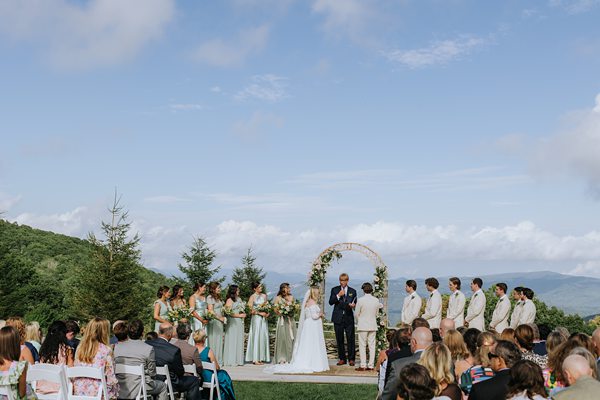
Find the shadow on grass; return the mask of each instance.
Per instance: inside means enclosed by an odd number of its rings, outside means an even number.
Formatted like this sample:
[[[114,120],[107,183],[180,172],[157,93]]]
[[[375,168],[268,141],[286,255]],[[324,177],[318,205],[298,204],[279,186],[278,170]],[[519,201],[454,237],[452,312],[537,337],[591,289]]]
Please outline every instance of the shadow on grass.
[[[305,383],[264,382],[236,381],[234,385],[237,400],[285,400],[289,399],[334,400],[345,399],[349,400],[358,399],[375,399],[377,395],[377,389],[376,385],[357,384],[327,384]]]

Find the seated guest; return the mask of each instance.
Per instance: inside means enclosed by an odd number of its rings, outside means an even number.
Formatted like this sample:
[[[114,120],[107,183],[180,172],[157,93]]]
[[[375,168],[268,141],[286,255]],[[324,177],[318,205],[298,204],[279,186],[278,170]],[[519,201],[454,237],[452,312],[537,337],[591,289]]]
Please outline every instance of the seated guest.
[[[63,321],[55,321],[50,325],[45,339],[40,349],[40,362],[46,364],[61,365],[71,367],[74,365],[74,353],[72,349],[68,344],[66,337],[67,327]],[[36,383],[36,393],[45,394],[52,394],[59,392],[60,384],[41,380]]]
[[[21,354],[21,350],[20,346],[21,340],[19,333],[15,328],[10,325],[0,328],[0,384],[8,388],[11,392],[14,399],[22,399],[26,398],[27,394],[26,376],[27,372],[28,362],[24,360],[19,361]]]
[[[561,391],[553,397],[556,400],[587,400],[598,399],[600,392],[600,383],[592,375],[592,371],[587,360],[583,357],[579,355],[569,355],[563,362],[562,368],[565,372],[566,378],[569,387]]]
[[[429,323],[426,319],[419,317],[417,318],[416,318],[412,321],[411,325],[413,332],[416,328],[421,327],[425,327],[429,329],[430,327]]]
[[[506,398],[509,400],[543,400],[547,399],[547,394],[545,389],[540,367],[532,361],[526,360],[519,360],[510,370],[510,378],[508,384],[508,393]]]
[[[462,335],[456,330],[449,330],[444,334],[443,342],[448,348],[451,354],[453,365],[452,369],[456,382],[457,376],[455,372],[460,369],[461,373],[468,368],[472,364],[472,360],[469,362],[470,355]]]
[[[182,361],[184,365],[195,365],[198,376],[202,377],[202,364],[200,360],[199,353],[195,346],[190,345],[188,341],[190,337],[191,333],[191,329],[189,325],[182,323],[176,328],[177,338],[172,338],[171,343],[178,347],[181,351]],[[185,375],[191,375],[190,373]]]
[[[455,329],[455,321],[451,319],[447,318],[446,318],[441,321],[439,331],[440,337],[443,339],[446,333],[447,332]]]
[[[224,370],[220,369],[220,367],[214,353],[206,344],[206,334],[203,330],[199,330],[193,333],[193,339],[195,343],[195,346],[199,353],[200,358],[202,362],[209,362],[214,364],[217,374],[220,392],[223,400],[235,400],[235,395],[232,381],[228,373]],[[202,380],[205,382],[211,382],[213,371],[202,369]]]
[[[543,369],[543,373],[544,383],[547,393],[552,396],[562,389],[565,385],[557,380],[556,375],[551,366],[552,365],[551,360],[554,360],[555,353],[567,339],[561,332],[553,331],[548,336],[546,342],[546,347],[548,355],[548,360],[547,367]]]
[[[127,340],[128,336],[127,330],[127,321],[119,320],[114,323],[112,327],[113,335],[110,339],[110,344],[114,349],[114,345],[121,341]]]
[[[533,348],[534,353],[541,355],[546,355],[547,353],[546,343],[548,335],[553,331],[547,324],[542,324],[535,325],[537,324],[532,324],[532,328],[534,329],[534,350]]]
[[[515,330],[512,328],[507,328],[503,330],[503,331],[500,335],[500,340],[504,340],[512,342],[515,344],[517,344],[515,336]]]
[[[174,335],[174,327],[169,323],[162,322],[159,326],[158,338],[154,340],[145,342],[153,347],[155,351],[156,365],[161,367],[167,364],[172,384],[175,390],[181,392],[186,392],[186,400],[200,400],[200,395],[199,386],[200,382],[196,377],[184,375],[184,369],[181,356],[181,350],[176,346],[170,343],[170,341]],[[167,378],[157,374],[157,378],[164,381]]]
[[[596,364],[597,360],[597,359],[594,354],[590,352],[590,351],[583,347],[576,347],[568,354],[571,355],[579,355],[586,359],[588,362],[590,369],[592,372],[592,377],[598,380]]]
[[[382,390],[385,383],[385,373],[387,365],[388,356],[391,352],[398,351],[398,347],[397,343],[395,339],[395,329],[388,329],[386,332],[386,340],[388,344],[388,348],[380,350],[378,357],[376,362],[375,369],[378,373],[378,391],[380,394]]]
[[[390,369],[386,367],[390,365],[393,362],[401,358],[408,357],[412,356],[411,345],[410,347],[412,329],[408,326],[405,326],[398,329],[395,334],[395,341],[398,347],[395,351],[390,351],[388,354],[385,373],[384,378],[384,386],[389,377],[389,373]]]
[[[20,317],[11,317],[6,320],[6,326],[11,326],[15,328],[19,334],[20,342],[20,347],[21,351],[20,360],[26,360],[29,364],[33,364],[39,361],[39,355],[35,349],[33,345],[25,341],[26,331],[26,326],[23,319]]]
[[[148,331],[145,337],[146,341],[150,341],[154,340],[158,338],[158,333],[154,331]]]
[[[597,362],[597,371],[599,372],[598,376],[600,377],[600,327],[595,329],[592,335],[592,341],[594,345],[595,353],[598,361]]]
[[[452,359],[450,351],[442,342],[435,342],[423,352],[418,364],[425,366],[430,375],[437,385],[436,396],[446,396],[452,400],[462,400],[462,393],[459,387],[455,382],[455,379],[452,371],[453,367]]]
[[[546,368],[547,364],[547,356],[541,356],[533,352],[534,342],[534,332],[530,325],[523,324],[518,326],[515,331],[515,336],[517,340],[517,345],[522,353],[522,358],[532,361],[539,365],[542,369]]]
[[[492,378],[494,375],[489,358],[489,353],[495,349],[496,343],[495,336],[489,332],[481,332],[477,337],[476,348],[472,349],[472,343],[467,343],[470,353],[474,350],[475,354],[473,358],[473,365],[459,375],[458,381],[462,391],[468,395],[470,392],[473,385],[482,381]]]
[[[114,370],[114,365],[112,349],[109,345],[109,336],[110,324],[108,320],[97,317],[89,321],[85,328],[83,338],[77,348],[75,355],[74,366],[88,366],[100,368],[104,372],[109,398],[116,398],[119,392],[119,385]],[[82,396],[93,396],[97,395],[99,382],[97,380],[88,378],[75,378],[73,381],[73,391],[75,395]]]
[[[78,323],[73,320],[66,320],[67,330],[67,340],[74,353],[75,353],[80,342],[80,339],[77,338],[80,332],[80,328]]]
[[[25,341],[30,343],[35,349],[39,353],[41,345],[42,339],[42,335],[39,323],[34,320],[26,325],[26,330]]]
[[[403,367],[400,372],[397,387],[394,391],[398,393],[397,399],[406,400],[421,400],[444,399],[449,399],[446,397],[434,397],[437,387],[435,380],[430,375],[426,368],[421,365],[415,363],[411,363]]]
[[[510,369],[521,359],[521,355],[519,349],[514,343],[507,341],[499,341],[496,345],[495,350],[489,353],[489,357],[492,369],[495,373],[495,377],[474,384],[469,395],[469,400],[505,400],[508,392],[508,385],[510,378]],[[541,369],[540,371],[540,380],[541,378]]]
[[[134,320],[128,324],[125,338],[123,338],[120,329],[116,330],[115,334],[119,340],[114,349],[114,353],[115,363],[129,365],[144,365],[144,371],[147,394],[152,395],[158,400],[167,400],[168,397],[167,386],[164,382],[156,379],[156,370],[155,351],[153,347],[143,342],[141,339],[143,335],[144,326],[142,320]],[[122,399],[134,399],[139,391],[140,386],[140,381],[139,377],[128,374],[117,374],[120,388],[118,397]]]

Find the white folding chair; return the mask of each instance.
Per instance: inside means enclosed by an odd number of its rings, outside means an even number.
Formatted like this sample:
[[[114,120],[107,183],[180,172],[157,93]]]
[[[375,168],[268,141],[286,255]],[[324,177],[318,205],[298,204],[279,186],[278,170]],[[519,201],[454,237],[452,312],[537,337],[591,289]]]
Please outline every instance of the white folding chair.
[[[209,400],[213,400],[213,392],[216,387],[217,399],[221,400],[220,392],[219,383],[217,375],[217,371],[214,363],[202,362],[202,366],[204,370],[211,371],[213,372],[210,382],[203,382],[203,388],[210,388],[210,393]]]
[[[173,392],[172,382],[170,377],[168,365],[161,366],[163,367],[156,366],[156,374],[166,376],[166,382],[170,399],[171,400],[175,400],[174,391]]]
[[[66,374],[68,381],[68,400],[96,400],[109,399],[106,382],[103,370],[99,367],[78,366],[74,367],[66,367]],[[95,396],[85,396],[75,395],[73,392],[73,383],[72,379],[76,378],[86,378],[98,380],[98,390]]]
[[[190,373],[194,376],[198,377],[197,369],[195,364],[191,364],[187,365],[184,364],[184,372],[186,373]]]
[[[40,400],[68,400],[68,389],[65,371],[63,366],[59,365],[45,364],[36,364],[28,366],[26,381],[30,383],[34,391],[35,391],[37,381],[42,380],[54,383],[59,384],[59,389],[58,393],[52,394],[44,394],[36,393],[37,398]]]
[[[128,374],[140,377],[140,388],[134,400],[146,400],[148,396],[146,390],[144,366],[143,364],[136,365],[132,365],[120,364],[116,363],[115,366],[115,374]]]
[[[8,400],[14,400],[13,392],[12,391],[12,386],[14,385],[8,384],[0,384],[0,396],[6,396]]]

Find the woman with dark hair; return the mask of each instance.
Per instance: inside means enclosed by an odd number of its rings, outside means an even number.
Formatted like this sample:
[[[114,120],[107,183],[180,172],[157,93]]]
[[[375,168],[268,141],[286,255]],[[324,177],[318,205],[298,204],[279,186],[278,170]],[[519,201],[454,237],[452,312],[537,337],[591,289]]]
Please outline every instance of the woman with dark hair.
[[[431,400],[435,398],[434,396],[438,386],[435,380],[430,375],[427,369],[423,366],[415,363],[412,363],[405,366],[400,372],[397,391],[399,399],[406,400]]]
[[[224,309],[226,310],[228,315],[225,327],[225,334],[223,356],[223,360],[222,364],[225,366],[233,366],[244,365],[244,318],[246,317],[245,310],[245,304],[239,296],[240,290],[237,285],[230,285],[228,291]]]
[[[173,288],[172,296],[170,301],[172,309],[173,308],[182,308],[186,307],[186,302],[184,296],[184,290],[183,286],[176,284]]]
[[[192,327],[193,331],[197,331],[205,328],[208,321],[204,318],[207,310],[207,305],[206,298],[204,294],[206,290],[206,284],[203,282],[196,282],[193,287],[194,293],[190,296],[189,301],[189,306],[192,311],[193,320],[192,321]],[[194,343],[192,341],[190,344]]]
[[[548,398],[544,385],[544,381],[541,368],[535,363],[529,360],[520,360],[510,368],[510,379],[508,385],[508,389],[507,400],[544,400]]]
[[[260,282],[254,282],[252,285],[254,292],[250,297],[248,301],[248,306],[252,315],[250,326],[246,355],[245,360],[251,362],[255,365],[263,365],[264,362],[270,362],[270,358],[269,337],[267,320],[269,313],[263,310],[268,301],[266,294],[262,293],[263,287]]]
[[[168,313],[171,309],[170,301],[169,303],[168,299],[170,298],[171,294],[168,286],[160,286],[157,293],[157,299],[153,305],[154,310],[153,317],[155,321],[155,331],[158,332],[160,324],[165,322],[169,322],[167,318],[168,317]]]
[[[472,355],[472,365],[459,376],[459,385],[461,389],[465,394],[469,394],[473,385],[477,383],[494,377],[494,373],[490,366],[490,362],[487,354],[495,348],[496,342],[495,336],[489,332],[482,332],[477,335],[477,339],[474,348],[472,338],[473,333],[470,327],[465,334],[465,341],[470,354]]]
[[[69,345],[66,337],[67,329],[66,323],[62,321],[55,321],[50,326],[46,337],[40,349],[40,362],[48,364],[61,365],[72,367],[74,362],[74,356],[72,348]],[[45,381],[38,381],[36,388],[36,392],[43,394],[49,394],[58,393],[60,388],[59,384]]]
[[[477,348],[477,338],[481,332],[475,328],[468,328],[462,336],[464,347],[465,345],[466,354],[464,354],[460,357],[455,359],[455,376],[459,382],[460,380],[460,375],[476,364]],[[449,346],[454,357],[458,354],[454,354],[455,346]]]
[[[294,338],[296,337],[296,323],[294,317],[294,299],[291,293],[291,289],[289,283],[281,283],[278,294],[273,301],[274,307],[274,311],[278,316],[276,327],[275,341],[274,360],[275,363],[287,363],[291,362]],[[283,315],[283,309],[292,310],[292,314]]]
[[[208,285],[209,293],[207,300],[207,312],[213,316],[209,321],[207,325],[207,332],[208,342],[215,355],[216,359],[221,363],[223,359],[223,347],[224,325],[226,322],[225,316],[223,314],[223,303],[220,296],[221,292],[221,285],[217,282],[212,282]]]
[[[546,368],[548,359],[547,355],[542,356],[534,353],[533,351],[534,345],[534,332],[532,327],[528,325],[524,324],[518,326],[515,331],[515,337],[517,341],[517,345],[521,351],[522,355],[522,359],[529,360],[534,362],[539,365],[542,369]]]
[[[0,328],[0,385],[8,385],[8,390],[12,391],[12,398],[19,399],[25,398],[27,391],[26,378],[28,362],[24,360],[19,361],[21,354],[21,348],[20,346],[21,340],[19,332],[13,327],[9,325]]]

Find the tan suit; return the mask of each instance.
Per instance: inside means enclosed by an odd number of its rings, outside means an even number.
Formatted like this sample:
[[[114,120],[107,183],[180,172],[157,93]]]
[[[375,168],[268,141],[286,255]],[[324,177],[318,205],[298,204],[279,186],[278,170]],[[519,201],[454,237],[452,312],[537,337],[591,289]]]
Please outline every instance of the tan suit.
[[[475,328],[483,332],[485,329],[485,319],[484,319],[486,303],[486,298],[484,292],[480,289],[472,295],[467,311],[467,316],[466,314],[465,320],[469,323],[468,328]]]
[[[442,312],[442,299],[441,295],[437,289],[432,291],[427,299],[426,308],[424,313],[421,317],[427,320],[431,329],[438,328],[440,327]]]
[[[449,300],[446,317],[447,318],[454,320],[456,328],[464,326],[464,312],[466,302],[465,295],[459,290],[457,290],[451,294]]]
[[[404,300],[401,318],[402,323],[410,325],[413,321],[413,320],[419,316],[420,310],[422,305],[422,301],[419,295],[415,292],[406,296]]]
[[[598,400],[600,397],[600,382],[593,378],[588,376],[580,377],[572,386],[566,388],[553,396],[553,400]]]
[[[509,298],[504,294],[498,301],[495,308],[492,316],[492,320],[489,325],[490,328],[496,330],[496,332],[501,333],[504,329],[508,328],[508,320],[511,308]]]
[[[379,310],[382,306],[378,299],[370,294],[366,294],[357,300],[355,311],[355,317],[357,320],[357,330],[359,338],[359,346],[360,368],[374,368],[374,364],[376,348],[375,348],[377,325],[377,315]],[[369,357],[367,364],[366,350],[367,344],[369,349]]]
[[[186,341],[174,338],[170,342],[181,350],[181,356],[183,365],[196,365],[196,369],[200,377],[202,374],[202,363],[200,359],[198,351],[196,347],[191,345]],[[187,373],[184,375],[192,375]]]

